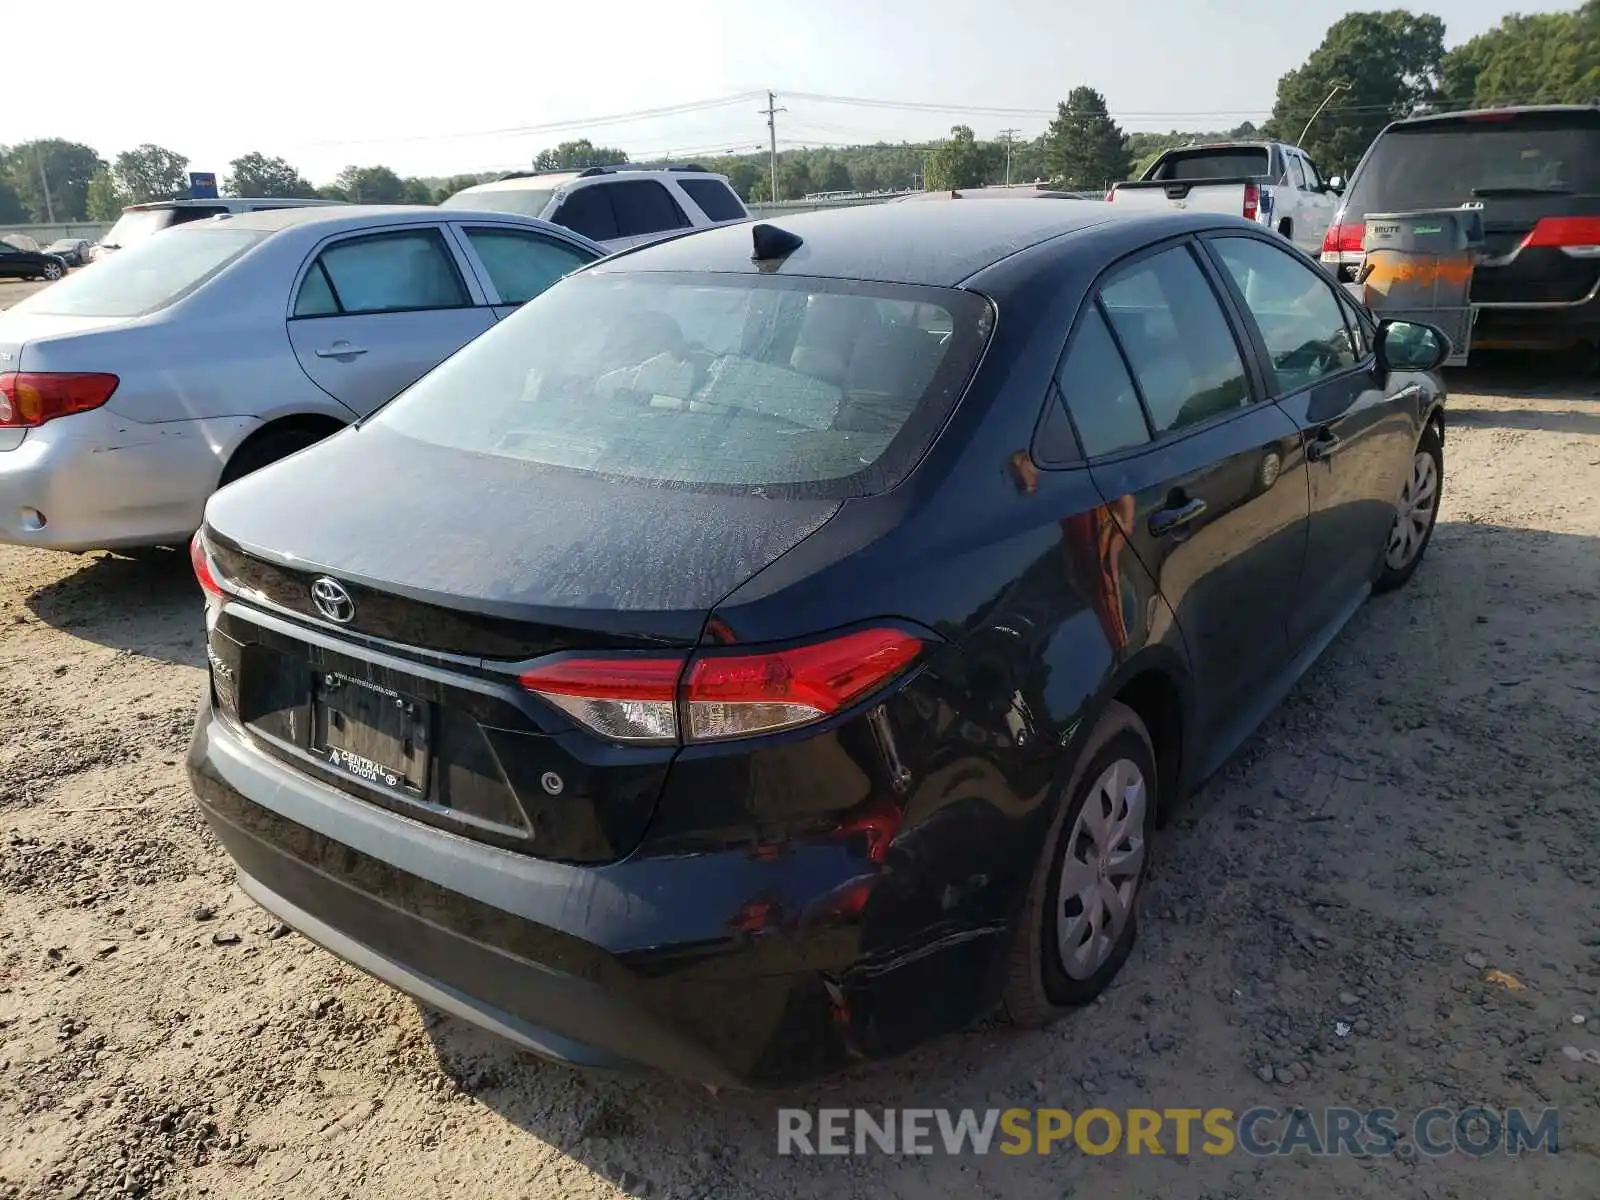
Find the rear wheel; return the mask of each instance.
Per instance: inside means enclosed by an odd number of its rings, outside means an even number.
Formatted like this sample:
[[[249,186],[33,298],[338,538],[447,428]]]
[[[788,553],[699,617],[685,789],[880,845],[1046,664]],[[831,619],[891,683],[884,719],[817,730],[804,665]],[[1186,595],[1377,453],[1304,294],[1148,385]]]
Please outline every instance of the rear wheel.
[[[1417,446],[1384,550],[1382,570],[1375,585],[1376,590],[1385,591],[1400,587],[1407,582],[1422,560],[1433,531],[1442,494],[1443,474],[1442,444],[1435,426],[1430,423]]]
[[[249,440],[237,450],[222,473],[218,487],[225,486],[251,473],[289,456],[320,441],[333,430],[319,431],[302,428],[264,431]]]
[[[1095,728],[1072,774],[1036,872],[1007,962],[1003,996],[1006,1012],[1015,1024],[1035,1028],[1050,1023],[1070,1008],[1091,1002],[1113,979],[1129,955],[1137,933],[1137,902],[1147,875],[1150,842],[1157,805],[1157,776],[1153,746],[1143,722],[1131,709],[1114,701]]]

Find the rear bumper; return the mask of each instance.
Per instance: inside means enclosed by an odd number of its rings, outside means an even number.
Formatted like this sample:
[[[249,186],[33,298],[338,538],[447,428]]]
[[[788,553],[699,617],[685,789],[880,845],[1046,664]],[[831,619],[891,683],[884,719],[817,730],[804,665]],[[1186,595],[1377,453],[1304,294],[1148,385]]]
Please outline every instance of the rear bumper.
[[[227,453],[258,422],[253,418],[221,418],[143,424],[120,417],[108,408],[55,419],[0,443],[0,543],[73,551],[156,544],[185,540],[200,523],[206,499],[215,488]]]
[[[262,906],[340,958],[420,1000],[481,1026],[551,1060],[592,1069],[655,1069],[686,1080],[721,1086],[787,1082],[831,1070],[849,1061],[847,1019],[825,980],[845,971],[855,955],[855,938],[821,931],[803,942],[737,932],[710,939],[696,909],[748,864],[722,864],[716,854],[582,867],[538,860],[430,828],[329,787],[262,753],[207,705],[197,725],[189,757],[190,779],[207,820],[238,867],[241,888]]]
[[[1476,311],[1472,344],[1474,349],[1564,349],[1586,342],[1600,344],[1600,298],[1578,306],[1523,308],[1480,306]]]

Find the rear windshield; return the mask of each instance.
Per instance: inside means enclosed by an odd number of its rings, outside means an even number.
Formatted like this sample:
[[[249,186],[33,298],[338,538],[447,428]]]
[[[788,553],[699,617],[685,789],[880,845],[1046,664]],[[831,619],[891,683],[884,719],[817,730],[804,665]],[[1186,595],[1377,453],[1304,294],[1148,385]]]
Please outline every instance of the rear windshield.
[[[175,209],[162,208],[125,211],[101,240],[102,245],[113,248],[122,248],[167,228],[174,223]]]
[[[536,298],[382,409],[373,422],[431,444],[623,479],[693,488],[833,498],[870,494],[897,483],[926,449],[967,381],[992,327],[991,307],[976,294],[942,289],[777,276],[610,272],[572,276]]]
[[[1478,199],[1600,193],[1600,122],[1550,116],[1520,117],[1506,115],[1455,123],[1402,126],[1381,135],[1360,169],[1347,199],[1347,210],[1353,214],[1406,211],[1421,208],[1454,207]]]
[[[43,314],[104,317],[135,317],[164,308],[194,291],[256,243],[268,236],[268,232],[230,228],[194,228],[172,233],[157,240],[146,239],[94,265],[92,270],[72,273],[50,287],[13,305],[13,311],[28,311]]]
[[[447,208],[506,213],[540,218],[554,194],[553,190],[530,188],[528,189],[469,191],[458,192],[442,201],[440,207]]]
[[[1270,155],[1265,147],[1239,147],[1233,148],[1199,149],[1170,153],[1158,162],[1148,178],[1159,181],[1187,181],[1266,177],[1270,169]]]

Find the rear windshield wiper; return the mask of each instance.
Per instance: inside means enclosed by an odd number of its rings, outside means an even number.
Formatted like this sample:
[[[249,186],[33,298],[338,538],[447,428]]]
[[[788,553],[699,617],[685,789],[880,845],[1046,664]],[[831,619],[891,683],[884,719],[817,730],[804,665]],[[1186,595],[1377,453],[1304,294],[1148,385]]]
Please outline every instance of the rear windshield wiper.
[[[1475,187],[1470,189],[1472,195],[1480,197],[1538,195],[1572,195],[1574,190],[1568,187],[1556,186],[1539,187],[1535,186],[1506,186],[1502,187]]]

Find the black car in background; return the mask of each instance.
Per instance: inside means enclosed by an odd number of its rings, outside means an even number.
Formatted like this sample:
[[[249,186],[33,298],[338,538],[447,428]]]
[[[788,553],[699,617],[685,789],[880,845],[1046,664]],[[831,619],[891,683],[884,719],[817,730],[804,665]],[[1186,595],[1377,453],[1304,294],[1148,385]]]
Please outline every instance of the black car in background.
[[[0,239],[0,278],[18,278],[26,281],[37,279],[55,280],[60,278],[67,272],[67,265],[60,256],[33,248],[26,248]]]
[[[85,265],[89,259],[89,252],[93,243],[87,239],[75,238],[60,238],[45,248],[45,252],[60,257],[68,267],[79,267]]]
[[[1600,105],[1546,105],[1513,107],[1415,117],[1390,124],[1373,143],[1351,177],[1343,208],[1325,237],[1322,259],[1348,280],[1359,265],[1366,215],[1468,205],[1482,208],[1487,254],[1474,273],[1470,302],[1478,309],[1472,348],[1562,349],[1584,344],[1600,349]]]
[[[1260,226],[1213,213],[1123,216],[1108,205],[981,202],[870,206],[717,229],[605,259],[555,285],[358,426],[215,494],[191,551],[206,598],[211,686],[188,755],[193,789],[251,897],[317,943],[407,992],[560,1061],[607,1068],[645,1065],[708,1084],[779,1082],[895,1051],[1001,1006],[1016,1023],[1040,1025],[1101,993],[1129,955],[1155,822],[1230,755],[1374,590],[1404,583],[1425,553],[1442,487],[1442,338],[1427,325],[1374,325],[1313,262]]]

